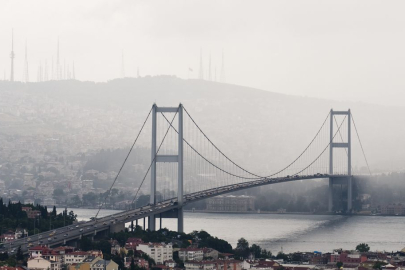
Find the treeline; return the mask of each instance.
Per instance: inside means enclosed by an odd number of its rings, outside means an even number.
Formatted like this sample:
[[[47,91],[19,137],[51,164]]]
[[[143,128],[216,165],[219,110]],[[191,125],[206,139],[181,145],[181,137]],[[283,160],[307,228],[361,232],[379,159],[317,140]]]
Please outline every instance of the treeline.
[[[27,205],[19,203],[11,203],[9,200],[8,204],[4,204],[2,198],[0,198],[0,232],[2,233],[6,231],[11,230],[14,232],[16,228],[19,228],[27,230],[29,235],[49,230],[58,228],[63,226],[72,224],[76,219],[76,215],[71,211],[69,212],[65,210],[58,214],[55,207],[49,213],[46,206],[25,204]],[[22,211],[23,207],[29,207],[33,210],[39,210],[38,217],[29,219],[26,211]]]

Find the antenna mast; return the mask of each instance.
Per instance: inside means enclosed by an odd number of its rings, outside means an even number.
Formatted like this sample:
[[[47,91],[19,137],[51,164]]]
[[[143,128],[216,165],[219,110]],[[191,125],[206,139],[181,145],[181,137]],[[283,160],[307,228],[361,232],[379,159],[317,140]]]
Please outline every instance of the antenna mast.
[[[15,56],[13,48],[13,28],[12,30],[12,48],[10,56],[11,60],[11,66],[10,81],[13,82],[14,80],[14,60]]]

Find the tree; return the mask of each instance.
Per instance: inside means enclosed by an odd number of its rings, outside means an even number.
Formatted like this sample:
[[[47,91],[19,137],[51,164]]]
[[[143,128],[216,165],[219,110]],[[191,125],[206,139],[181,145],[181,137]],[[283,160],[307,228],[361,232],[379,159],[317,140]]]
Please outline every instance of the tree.
[[[19,246],[16,253],[16,260],[19,261],[23,261],[24,257],[23,253],[21,249],[21,246]]]
[[[135,270],[135,265],[134,258],[132,257],[130,266],[130,270]]]
[[[343,263],[341,262],[337,262],[336,265],[339,270],[343,265]]]
[[[382,267],[383,266],[388,264],[381,261],[376,261],[374,265],[373,264],[373,269],[381,269]]]
[[[236,249],[239,250],[245,250],[249,249],[249,244],[247,240],[243,238],[240,238],[238,241]]]
[[[276,259],[282,259],[284,261],[289,261],[289,260],[288,256],[284,253],[280,251],[280,252],[277,254]]]
[[[370,249],[369,245],[365,243],[361,243],[356,246],[356,250],[360,252],[368,252]]]
[[[249,256],[249,244],[247,240],[243,238],[240,238],[238,241],[237,246],[235,250],[235,254],[237,257],[241,257],[246,258]]]

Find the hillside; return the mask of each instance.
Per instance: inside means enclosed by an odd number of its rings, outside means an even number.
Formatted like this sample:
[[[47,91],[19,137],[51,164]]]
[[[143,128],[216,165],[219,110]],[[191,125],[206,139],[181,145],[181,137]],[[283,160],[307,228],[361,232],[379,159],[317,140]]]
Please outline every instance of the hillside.
[[[92,129],[95,137],[86,149],[129,147],[151,106],[155,102],[160,106],[176,106],[181,102],[211,139],[226,153],[242,165],[260,172],[271,171],[288,163],[302,151],[317,131],[331,108],[338,110],[351,109],[355,119],[371,168],[376,171],[400,170],[404,169],[405,147],[405,107],[387,107],[361,103],[343,102],[285,95],[272,92],[233,85],[199,80],[184,80],[174,77],[163,76],[159,77],[130,78],[120,79],[102,83],[71,81],[54,81],[39,83],[16,83],[0,82],[0,112],[8,116],[0,117],[1,134],[9,134],[11,129],[10,121],[19,123],[18,135],[29,135],[32,125],[43,128],[48,133],[50,129],[56,134],[75,135],[75,139],[66,143],[76,143],[81,140],[81,136],[94,136],[84,132]],[[354,148],[353,166],[364,166],[364,161],[358,148]],[[140,141],[148,147],[148,135]],[[353,137],[354,143],[358,145],[357,139]],[[39,113],[45,117],[35,117]],[[26,109],[32,112],[27,114]]]

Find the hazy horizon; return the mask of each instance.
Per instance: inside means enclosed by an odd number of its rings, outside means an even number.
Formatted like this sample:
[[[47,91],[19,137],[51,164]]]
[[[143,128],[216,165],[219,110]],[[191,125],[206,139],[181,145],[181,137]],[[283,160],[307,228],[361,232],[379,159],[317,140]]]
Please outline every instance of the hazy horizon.
[[[100,82],[122,77],[122,52],[124,56],[124,73],[126,77],[136,77],[138,67],[141,76],[172,75],[185,79],[199,77],[200,49],[202,53],[204,76],[208,77],[208,63],[210,54],[212,78],[218,78],[221,70],[221,54],[224,49],[226,82],[284,94],[327,99],[402,106],[404,82],[402,74],[405,70],[404,33],[403,27],[405,20],[401,12],[405,4],[399,1],[384,2],[378,1],[342,1],[336,2],[308,1],[304,2],[260,1],[254,3],[227,1],[169,1],[126,1],[110,2],[90,1],[82,2],[8,1],[3,4],[0,14],[4,22],[0,27],[2,34],[0,48],[0,80],[10,75],[11,31],[14,27],[15,75],[16,80],[22,80],[25,40],[28,45],[29,81],[36,81],[38,67],[46,61],[50,73],[52,61],[56,61],[57,39],[60,43],[60,63],[71,69],[74,61],[77,80]]]

